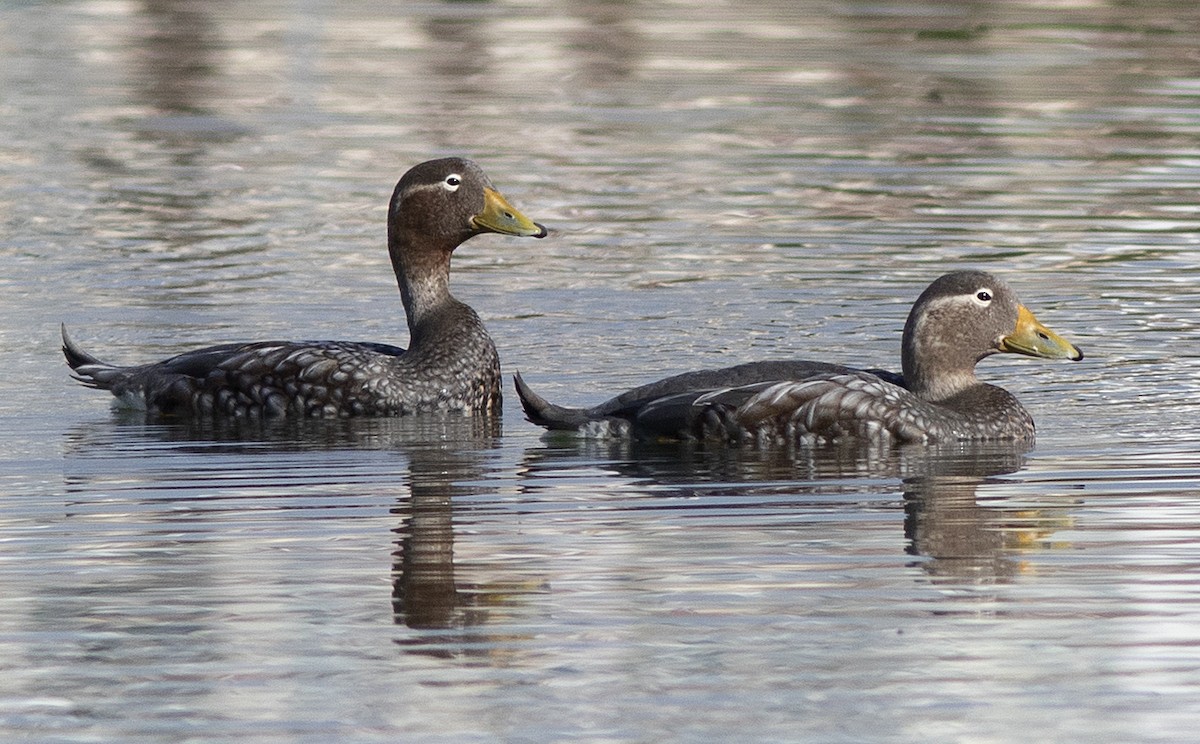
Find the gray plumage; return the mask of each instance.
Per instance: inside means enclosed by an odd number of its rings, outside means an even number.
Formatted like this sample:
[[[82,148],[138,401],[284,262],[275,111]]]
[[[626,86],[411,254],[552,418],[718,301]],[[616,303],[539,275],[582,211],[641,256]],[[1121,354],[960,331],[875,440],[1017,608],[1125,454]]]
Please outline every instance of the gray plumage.
[[[504,200],[477,165],[466,159],[449,158],[421,163],[405,173],[394,190],[388,213],[388,247],[408,321],[409,349],[379,343],[338,341],[264,342],[219,345],[188,352],[157,363],[126,367],[105,363],[82,349],[63,328],[63,353],[77,380],[88,386],[108,390],[125,403],[157,414],[211,416],[389,416],[441,411],[487,412],[500,409],[500,362],[494,345],[476,312],[453,297],[448,289],[451,252],[465,240],[485,232],[544,238],[546,228],[529,220]]]
[[[533,392],[518,374],[513,378],[529,421],[551,429],[576,431],[588,436],[669,439],[716,439],[740,442],[812,444],[831,441],[924,442],[979,440],[1033,440],[1034,420],[1013,395],[998,387],[978,381],[974,365],[989,354],[1007,352],[1050,358],[1082,359],[1082,353],[1039,323],[1004,282],[985,272],[963,271],[939,277],[918,299],[909,315],[902,342],[903,374],[806,361],[758,362],[727,368],[686,373],[636,388],[587,410],[553,405]]]

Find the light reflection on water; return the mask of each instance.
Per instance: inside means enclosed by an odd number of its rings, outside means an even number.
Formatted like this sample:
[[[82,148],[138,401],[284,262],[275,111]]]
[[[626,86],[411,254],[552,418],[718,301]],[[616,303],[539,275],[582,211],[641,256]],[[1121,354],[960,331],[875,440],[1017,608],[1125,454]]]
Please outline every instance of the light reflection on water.
[[[2,392],[0,554],[1,729],[13,739],[97,740],[727,740],[753,730],[760,740],[1184,741],[1193,734],[1200,667],[1195,366],[1200,165],[1194,4],[840,3],[545,4],[533,1],[331,9],[270,3],[28,4],[0,9],[0,114],[9,140],[0,157],[0,340],[9,352]],[[223,425],[146,422],[107,412],[104,399],[69,383],[56,347],[60,320],[106,359],[141,362],[202,343],[261,337],[403,340],[404,321],[382,244],[386,196],[406,165],[447,152],[477,157],[514,204],[555,231],[545,242],[476,238],[456,255],[454,290],[484,316],[505,361],[550,399],[580,405],[668,373],[759,358],[804,356],[893,368],[908,304],[944,268],[972,265],[1003,273],[1038,316],[1088,352],[1080,365],[988,359],[980,373],[1018,393],[1039,423],[1036,449],[755,451],[544,440],[508,400],[503,422],[447,419]]]

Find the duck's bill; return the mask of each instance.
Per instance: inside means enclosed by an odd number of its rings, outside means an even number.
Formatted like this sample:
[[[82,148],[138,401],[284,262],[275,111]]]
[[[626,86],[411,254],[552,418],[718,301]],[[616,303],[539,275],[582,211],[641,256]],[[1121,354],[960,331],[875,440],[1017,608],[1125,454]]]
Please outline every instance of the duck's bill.
[[[497,191],[490,188],[485,188],[485,205],[483,211],[472,217],[471,222],[473,227],[479,231],[526,237],[544,238],[547,234],[547,230],[543,225],[533,222],[514,207]]]
[[[1022,354],[1035,357],[1057,359],[1082,360],[1083,354],[1079,348],[1070,343],[1046,327],[1024,306],[1019,306],[1018,321],[1014,332],[1002,338],[998,344],[999,351]]]

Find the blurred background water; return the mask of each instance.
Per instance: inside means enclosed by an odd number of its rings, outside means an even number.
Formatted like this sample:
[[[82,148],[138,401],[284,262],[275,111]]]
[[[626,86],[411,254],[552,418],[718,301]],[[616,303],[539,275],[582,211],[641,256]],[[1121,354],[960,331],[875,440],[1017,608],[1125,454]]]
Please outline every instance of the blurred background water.
[[[1200,7],[1192,2],[561,1],[367,3],[88,0],[0,5],[0,339],[7,353],[0,381],[0,729],[8,741],[1188,741],[1200,716],[1200,454],[1196,446],[1200,239]],[[554,231],[544,242],[481,236],[455,254],[454,291],[483,315],[505,363],[553,401],[580,405],[665,374],[762,358],[812,357],[862,366],[895,366],[906,309],[929,281],[949,268],[980,267],[1004,275],[1042,320],[1088,352],[1080,364],[993,358],[980,373],[1019,394],[1040,425],[1034,451],[979,448],[754,452],[544,440],[508,395],[502,421],[428,419],[223,425],[149,422],[110,410],[108,398],[70,383],[57,346],[60,321],[103,359],[140,363],[209,342],[274,338],[405,339],[404,320],[383,244],[386,200],[397,177],[414,162],[454,153],[476,158],[515,205]]]

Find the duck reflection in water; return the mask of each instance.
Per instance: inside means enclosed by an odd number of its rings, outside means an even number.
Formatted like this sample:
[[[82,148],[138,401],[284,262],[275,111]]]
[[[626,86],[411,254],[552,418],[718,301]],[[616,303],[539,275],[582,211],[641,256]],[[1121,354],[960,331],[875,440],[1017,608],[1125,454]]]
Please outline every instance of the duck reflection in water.
[[[410,462],[410,497],[398,503],[392,512],[400,517],[393,563],[393,588],[392,599],[395,622],[416,630],[464,630],[485,624],[491,611],[511,597],[510,587],[499,588],[472,582],[462,582],[456,574],[454,519],[455,502],[479,493],[478,489],[462,485],[463,481],[477,480],[483,476],[479,463],[467,453],[444,450],[425,450],[414,454]],[[484,634],[465,634],[452,639],[442,635],[427,638],[419,635],[398,641],[402,645],[436,655],[454,656],[474,646],[484,650],[489,644]]]
[[[1068,508],[1009,507],[1000,498],[981,505],[976,496],[1006,485],[1003,477],[1023,469],[1029,442],[988,442],[890,446],[862,442],[804,447],[746,448],[705,441],[653,442],[630,439],[561,439],[526,452],[526,482],[562,482],[564,471],[606,471],[632,481],[625,493],[643,486],[658,508],[694,511],[709,503],[727,511],[744,509],[796,515],[797,526],[814,514],[877,508],[879,495],[900,492],[903,512],[903,535],[897,525],[898,549],[917,558],[912,565],[939,584],[976,587],[1009,582],[1026,569],[1021,556],[1027,547],[1069,524]]]
[[[515,613],[525,597],[545,590],[545,581],[537,576],[504,578],[490,559],[481,571],[467,564],[465,572],[473,578],[463,580],[464,565],[456,566],[454,512],[488,489],[478,486],[487,476],[482,449],[464,448],[461,440],[440,448],[428,447],[410,451],[410,495],[391,510],[400,517],[394,554],[392,603],[395,622],[416,631],[453,631],[429,634],[417,633],[398,638],[396,643],[411,653],[449,658],[476,657],[491,659],[506,656],[513,643],[522,639],[510,631],[501,636],[488,631],[483,627],[500,619],[496,617]],[[500,624],[512,628],[512,620]]]
[[[979,495],[1005,486],[1005,481],[1000,476],[1016,473],[1024,466],[1024,455],[1019,449],[993,445],[972,445],[955,452],[913,453],[922,464],[913,463],[902,481],[904,505],[904,533],[907,540],[906,552],[923,559],[917,565],[938,585],[977,586],[1008,583],[1028,569],[1022,555],[1054,533],[1070,526],[1070,517],[1067,508],[1013,506],[1000,498],[980,504]]]
[[[161,520],[175,522],[183,513],[232,514],[258,509],[284,520],[274,528],[264,521],[260,533],[267,542],[290,530],[297,519],[322,517],[331,509],[349,509],[359,514],[382,498],[391,499],[390,513],[399,517],[390,534],[380,533],[378,543],[393,545],[390,608],[381,595],[379,611],[390,609],[395,623],[405,629],[394,642],[408,652],[451,658],[507,658],[519,635],[490,632],[488,625],[520,611],[528,595],[544,590],[544,580],[489,557],[456,567],[454,512],[473,500],[490,498],[489,465],[500,440],[501,420],[495,416],[464,417],[454,414],[385,418],[307,419],[188,418],[165,421],[136,412],[119,411],[109,418],[75,427],[67,435],[63,446],[69,507],[72,516],[133,510],[158,534]],[[194,561],[200,585],[206,583],[207,559]],[[114,482],[125,496],[113,501]],[[361,493],[340,489],[337,484],[361,488]],[[220,531],[221,521],[202,523]]]

